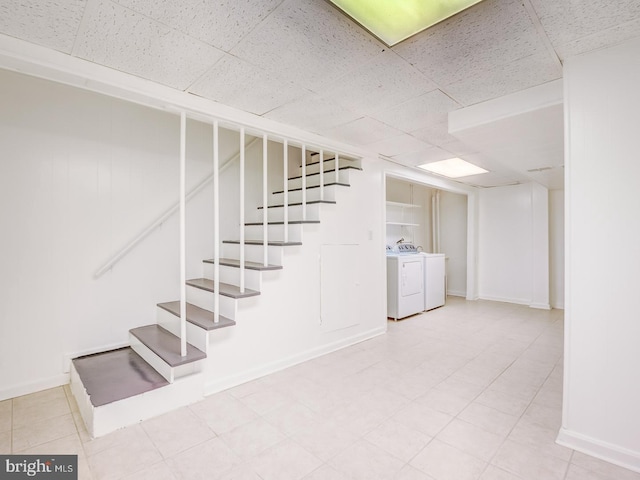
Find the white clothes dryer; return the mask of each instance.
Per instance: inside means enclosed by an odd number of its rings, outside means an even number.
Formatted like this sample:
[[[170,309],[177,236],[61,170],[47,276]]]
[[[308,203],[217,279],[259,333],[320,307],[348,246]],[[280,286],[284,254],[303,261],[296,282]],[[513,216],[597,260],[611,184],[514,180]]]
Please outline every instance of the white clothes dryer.
[[[397,320],[421,312],[425,309],[425,296],[424,283],[425,279],[424,256],[417,251],[416,247],[410,244],[401,244],[394,247],[387,247],[387,317]]]

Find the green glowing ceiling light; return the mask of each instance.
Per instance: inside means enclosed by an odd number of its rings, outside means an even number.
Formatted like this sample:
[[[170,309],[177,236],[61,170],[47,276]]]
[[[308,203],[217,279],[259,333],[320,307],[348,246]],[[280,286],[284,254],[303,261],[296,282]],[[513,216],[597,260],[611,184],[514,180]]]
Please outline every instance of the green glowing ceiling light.
[[[482,0],[328,0],[383,42],[390,47],[464,10],[481,1]]]

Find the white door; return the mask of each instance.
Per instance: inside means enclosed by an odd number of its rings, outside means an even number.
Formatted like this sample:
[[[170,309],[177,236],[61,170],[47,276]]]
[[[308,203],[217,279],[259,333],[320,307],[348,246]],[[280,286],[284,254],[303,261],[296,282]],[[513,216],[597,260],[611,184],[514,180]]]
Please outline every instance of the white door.
[[[423,293],[423,281],[424,277],[423,272],[423,262],[422,258],[406,259],[401,260],[401,296],[404,297]]]

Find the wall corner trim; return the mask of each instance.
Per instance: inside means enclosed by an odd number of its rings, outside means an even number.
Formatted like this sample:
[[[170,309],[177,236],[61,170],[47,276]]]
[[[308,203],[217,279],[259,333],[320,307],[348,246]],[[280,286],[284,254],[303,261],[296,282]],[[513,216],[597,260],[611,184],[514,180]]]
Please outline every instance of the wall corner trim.
[[[640,472],[640,452],[626,449],[570,430],[565,428],[561,428],[558,435],[556,442],[558,444],[586,454],[605,461],[636,472]]]
[[[551,310],[551,308],[550,304],[546,303],[547,304],[537,303],[532,303],[528,305],[530,308],[546,310]]]

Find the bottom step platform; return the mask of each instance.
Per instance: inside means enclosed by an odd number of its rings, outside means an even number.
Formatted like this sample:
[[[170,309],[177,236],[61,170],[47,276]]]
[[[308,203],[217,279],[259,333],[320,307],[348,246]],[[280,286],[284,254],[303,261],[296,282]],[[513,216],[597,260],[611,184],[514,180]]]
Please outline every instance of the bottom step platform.
[[[137,354],[129,347],[77,358],[72,361],[71,374],[71,388],[88,431],[92,437],[98,437],[124,427],[198,401],[203,398],[203,387],[201,375],[192,375],[178,379],[172,385],[168,382]]]

